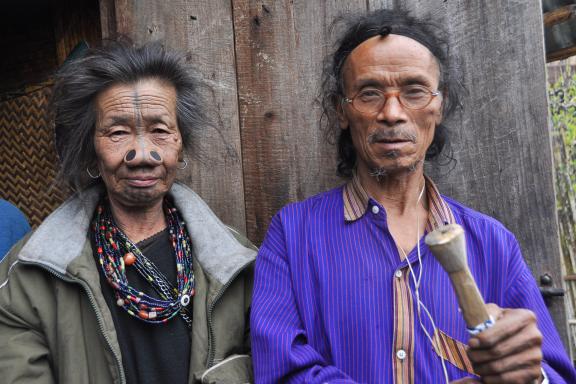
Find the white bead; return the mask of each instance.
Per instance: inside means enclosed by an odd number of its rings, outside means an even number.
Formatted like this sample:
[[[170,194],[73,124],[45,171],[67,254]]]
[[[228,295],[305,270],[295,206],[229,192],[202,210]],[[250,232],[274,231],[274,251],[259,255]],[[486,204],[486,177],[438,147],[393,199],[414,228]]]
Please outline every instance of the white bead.
[[[120,298],[119,298],[116,303],[119,307],[122,307],[124,304],[124,300]]]
[[[190,296],[186,294],[182,296],[180,302],[182,306],[186,307],[190,302]]]
[[[152,311],[150,313],[149,311],[148,317],[149,319],[153,319],[156,318],[157,314],[156,312]]]

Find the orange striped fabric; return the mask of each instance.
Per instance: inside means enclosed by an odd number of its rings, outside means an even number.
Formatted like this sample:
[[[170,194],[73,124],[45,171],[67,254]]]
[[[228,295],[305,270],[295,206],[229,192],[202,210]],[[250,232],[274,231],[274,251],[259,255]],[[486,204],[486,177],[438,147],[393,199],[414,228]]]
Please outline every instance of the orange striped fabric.
[[[398,358],[398,355],[394,356],[392,361],[395,380],[396,384],[410,383],[414,383],[414,322],[413,299],[410,289],[409,280],[410,276],[407,269],[404,267],[402,277],[394,279],[394,287],[395,301],[394,299],[395,315],[394,351],[404,351],[405,355],[403,359]]]
[[[361,184],[360,179],[355,173],[353,177],[343,188],[344,214],[345,221],[355,221],[363,216],[369,204],[370,197]],[[445,224],[454,223],[455,221],[452,211],[447,204],[442,198],[436,186],[431,179],[425,176],[426,190],[427,199],[429,210],[429,215],[426,230],[428,232]]]
[[[434,337],[434,348],[437,354],[445,360],[446,360],[460,369],[471,374],[475,374],[471,363],[466,353],[467,345],[457,340],[452,338],[440,330],[436,330]]]
[[[410,276],[408,267],[404,267],[400,278],[394,279],[394,314],[395,318],[394,333],[394,350],[405,352],[404,358],[394,356],[392,362],[394,370],[395,383],[414,383],[414,331],[415,317],[413,299],[409,282]],[[426,193],[429,212],[425,231],[429,232],[445,224],[455,223],[454,216],[450,208],[441,196],[437,188],[431,179],[425,176]],[[370,196],[361,184],[359,177],[355,174],[343,189],[344,217],[346,221],[354,221],[360,219],[365,213],[369,205]],[[451,338],[441,331],[437,331],[434,336],[435,343],[434,348],[437,354],[459,368],[473,374],[472,366],[466,354],[466,347],[463,343]],[[399,252],[400,257],[404,260],[404,255]]]

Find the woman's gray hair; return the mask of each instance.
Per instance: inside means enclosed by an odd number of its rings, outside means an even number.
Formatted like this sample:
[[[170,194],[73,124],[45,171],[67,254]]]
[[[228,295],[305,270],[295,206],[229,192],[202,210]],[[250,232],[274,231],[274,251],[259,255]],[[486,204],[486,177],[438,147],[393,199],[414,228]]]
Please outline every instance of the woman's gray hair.
[[[86,170],[94,167],[96,160],[94,141],[94,134],[97,118],[96,99],[99,94],[111,86],[117,84],[132,84],[143,79],[152,78],[164,81],[174,86],[177,94],[176,110],[178,126],[183,140],[183,146],[186,151],[192,151],[196,146],[198,132],[206,123],[202,97],[200,92],[201,82],[185,67],[183,55],[166,49],[158,42],[150,43],[137,47],[126,40],[108,42],[101,47],[88,49],[82,56],[66,64],[56,73],[51,102],[51,109],[55,123],[55,144],[60,163],[59,181],[66,183],[75,190],[80,190],[95,181],[88,176]]]

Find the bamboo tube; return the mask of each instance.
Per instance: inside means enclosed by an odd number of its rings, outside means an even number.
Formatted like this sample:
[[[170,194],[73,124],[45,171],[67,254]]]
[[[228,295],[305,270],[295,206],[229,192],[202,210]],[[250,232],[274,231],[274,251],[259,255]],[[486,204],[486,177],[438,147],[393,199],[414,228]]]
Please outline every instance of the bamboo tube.
[[[425,241],[437,260],[448,274],[456,294],[461,311],[469,330],[480,330],[485,328],[492,321],[486,309],[484,301],[468,268],[466,250],[464,231],[460,225],[456,224],[450,224],[441,227],[430,233],[426,236]]]

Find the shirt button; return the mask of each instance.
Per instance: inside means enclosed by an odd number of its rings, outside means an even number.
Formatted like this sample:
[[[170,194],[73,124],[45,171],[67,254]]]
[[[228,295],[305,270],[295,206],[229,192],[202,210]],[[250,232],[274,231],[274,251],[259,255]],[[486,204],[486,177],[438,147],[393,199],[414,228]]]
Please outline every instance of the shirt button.
[[[396,270],[395,275],[395,277],[400,278],[401,278],[403,274],[401,270]]]
[[[401,360],[405,359],[406,357],[406,353],[403,349],[399,349],[396,354],[397,358]]]
[[[373,207],[372,205],[372,210],[373,214],[378,214],[379,212],[379,207],[375,205]]]

